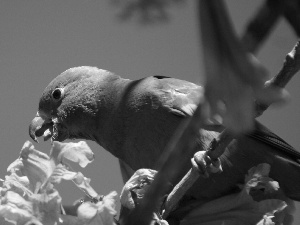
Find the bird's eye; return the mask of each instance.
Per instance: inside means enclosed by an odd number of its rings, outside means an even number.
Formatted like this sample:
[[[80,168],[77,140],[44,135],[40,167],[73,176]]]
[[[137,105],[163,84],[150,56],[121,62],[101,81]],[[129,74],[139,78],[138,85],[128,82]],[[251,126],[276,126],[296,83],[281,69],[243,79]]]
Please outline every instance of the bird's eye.
[[[52,98],[55,100],[60,100],[63,96],[63,94],[64,92],[62,88],[56,88],[52,93]]]

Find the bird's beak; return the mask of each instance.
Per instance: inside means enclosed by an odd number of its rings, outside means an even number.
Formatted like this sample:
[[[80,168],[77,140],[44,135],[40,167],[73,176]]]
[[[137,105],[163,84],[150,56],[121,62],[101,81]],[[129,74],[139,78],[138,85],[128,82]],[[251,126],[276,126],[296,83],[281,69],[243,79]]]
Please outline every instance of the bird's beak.
[[[42,118],[39,114],[39,112],[38,111],[35,117],[31,122],[29,126],[29,134],[32,139],[36,142],[38,142],[37,136],[38,137],[39,137],[43,135],[45,140],[49,139],[52,136],[53,124],[52,120],[49,118]],[[46,130],[50,130],[50,132],[48,132],[48,135],[44,135],[45,132]],[[50,137],[47,136],[51,135],[50,136]]]

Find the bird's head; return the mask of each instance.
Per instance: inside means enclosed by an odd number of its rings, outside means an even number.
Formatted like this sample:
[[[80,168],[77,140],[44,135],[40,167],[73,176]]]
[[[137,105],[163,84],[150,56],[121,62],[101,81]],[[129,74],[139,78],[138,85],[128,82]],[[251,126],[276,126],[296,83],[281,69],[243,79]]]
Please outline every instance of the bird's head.
[[[96,129],[95,117],[101,115],[99,111],[101,104],[105,104],[107,98],[109,98],[105,90],[109,88],[109,82],[119,77],[107,71],[87,66],[85,67],[77,67],[69,69],[64,72],[51,81],[49,85],[45,89],[40,99],[38,111],[35,117],[32,121],[29,127],[29,134],[32,139],[37,141],[37,137],[44,136],[45,141],[51,138],[51,140],[62,141],[66,139],[82,138],[87,139],[94,140],[92,129]]]

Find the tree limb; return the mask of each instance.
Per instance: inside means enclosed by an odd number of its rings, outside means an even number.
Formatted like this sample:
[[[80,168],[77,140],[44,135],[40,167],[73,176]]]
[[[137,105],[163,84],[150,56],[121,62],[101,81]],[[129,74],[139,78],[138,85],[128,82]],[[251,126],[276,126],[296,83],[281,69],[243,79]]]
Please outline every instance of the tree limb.
[[[285,58],[284,63],[278,74],[274,76],[271,80],[267,81],[264,88],[268,88],[272,86],[283,88],[284,88],[291,79],[300,69],[300,40],[298,40],[298,41],[292,50],[292,51],[287,54]],[[260,116],[269,106],[270,105],[262,104],[256,101],[257,107],[257,116]]]
[[[140,205],[137,206],[129,216],[125,224],[135,225],[134,224],[148,225],[151,221],[153,212],[159,210],[160,203],[163,197],[169,190],[169,183],[175,180],[181,170],[183,165],[189,160],[186,156],[191,154],[195,148],[196,144],[194,140],[197,136],[203,120],[201,109],[201,103],[195,112],[193,117],[188,120],[179,128],[164,152],[163,156],[161,157],[159,165],[159,171],[145,195],[143,200]],[[166,203],[166,212],[170,212],[176,205],[180,199],[189,188],[197,179],[199,175],[192,168],[185,177],[183,181],[176,186],[174,190],[178,190],[174,194],[170,194]],[[218,138],[218,139],[211,144],[211,148],[207,152],[213,161],[223,154],[226,147],[234,137],[225,129]],[[282,88],[290,80],[286,78],[286,74],[282,73],[269,82],[273,85],[277,85]],[[278,17],[279,16],[269,11],[269,26],[275,23]],[[255,50],[262,39],[254,44],[252,43],[251,47],[246,47]],[[172,205],[168,205],[168,201],[172,201]],[[180,193],[180,198],[175,194]],[[167,213],[165,213],[163,217],[167,217]],[[282,81],[288,81],[285,83]]]
[[[277,75],[267,82],[266,89],[271,85],[284,88],[290,80],[300,69],[300,39],[291,52],[287,54],[283,66]],[[195,182],[200,176],[199,172],[196,168],[192,167],[184,177],[174,188],[167,198],[165,205],[165,211],[162,218],[167,218],[170,212],[176,209],[179,200],[183,197],[186,192]],[[221,132],[217,139],[213,141],[207,150],[207,155],[210,156],[211,160],[215,160],[219,158],[224,152],[229,143],[234,139],[234,136],[226,129],[222,132]],[[257,112],[257,116],[260,116],[270,105],[263,105],[258,103]]]
[[[294,29],[294,30],[298,37],[300,37],[300,1],[298,0],[285,0],[284,3],[284,15],[287,20]]]
[[[245,48],[250,52],[256,52],[256,51],[267,37],[270,33],[272,29],[275,25],[280,17],[282,13],[282,8],[279,3],[279,1],[270,0],[266,0],[265,2],[258,11],[248,24],[244,34],[241,40]]]

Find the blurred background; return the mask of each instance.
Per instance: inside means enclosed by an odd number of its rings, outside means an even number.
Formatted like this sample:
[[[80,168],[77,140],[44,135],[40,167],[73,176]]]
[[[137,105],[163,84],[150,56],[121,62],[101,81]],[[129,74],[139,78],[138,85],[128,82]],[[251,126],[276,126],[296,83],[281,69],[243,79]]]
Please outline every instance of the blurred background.
[[[169,8],[170,20],[158,24],[146,25],[133,21],[126,22],[119,20],[117,16],[119,9],[111,1],[83,0],[44,1],[36,0],[26,1],[16,0],[1,1],[0,6],[0,124],[1,131],[0,136],[1,151],[0,160],[0,178],[4,178],[8,165],[17,158],[24,142],[30,139],[28,135],[28,125],[36,113],[39,99],[44,89],[53,78],[70,67],[86,65],[93,66],[112,71],[126,78],[137,79],[152,75],[161,75],[170,76],[190,81],[199,84],[203,83],[203,67],[197,19],[196,1],[184,1]],[[299,118],[300,112],[299,72],[288,85],[287,89],[291,95],[291,100],[284,106],[270,107],[259,120],[294,147],[300,151],[300,122]],[[115,189],[119,194],[123,185],[117,160],[104,150],[92,142],[87,142],[95,153],[96,157],[95,161],[82,171],[85,176],[92,179],[91,184],[99,193],[105,195]],[[270,72],[270,76],[275,75],[281,67],[285,56],[293,47],[298,39],[291,28],[282,18],[258,53],[258,58]],[[259,0],[226,0],[237,33],[241,34],[246,23],[263,1]],[[58,188],[62,194],[64,204],[70,204],[83,195],[71,182],[63,182]],[[37,149],[49,153],[50,147],[50,142],[35,144]],[[298,210],[294,224],[299,224],[300,218],[300,206]]]

